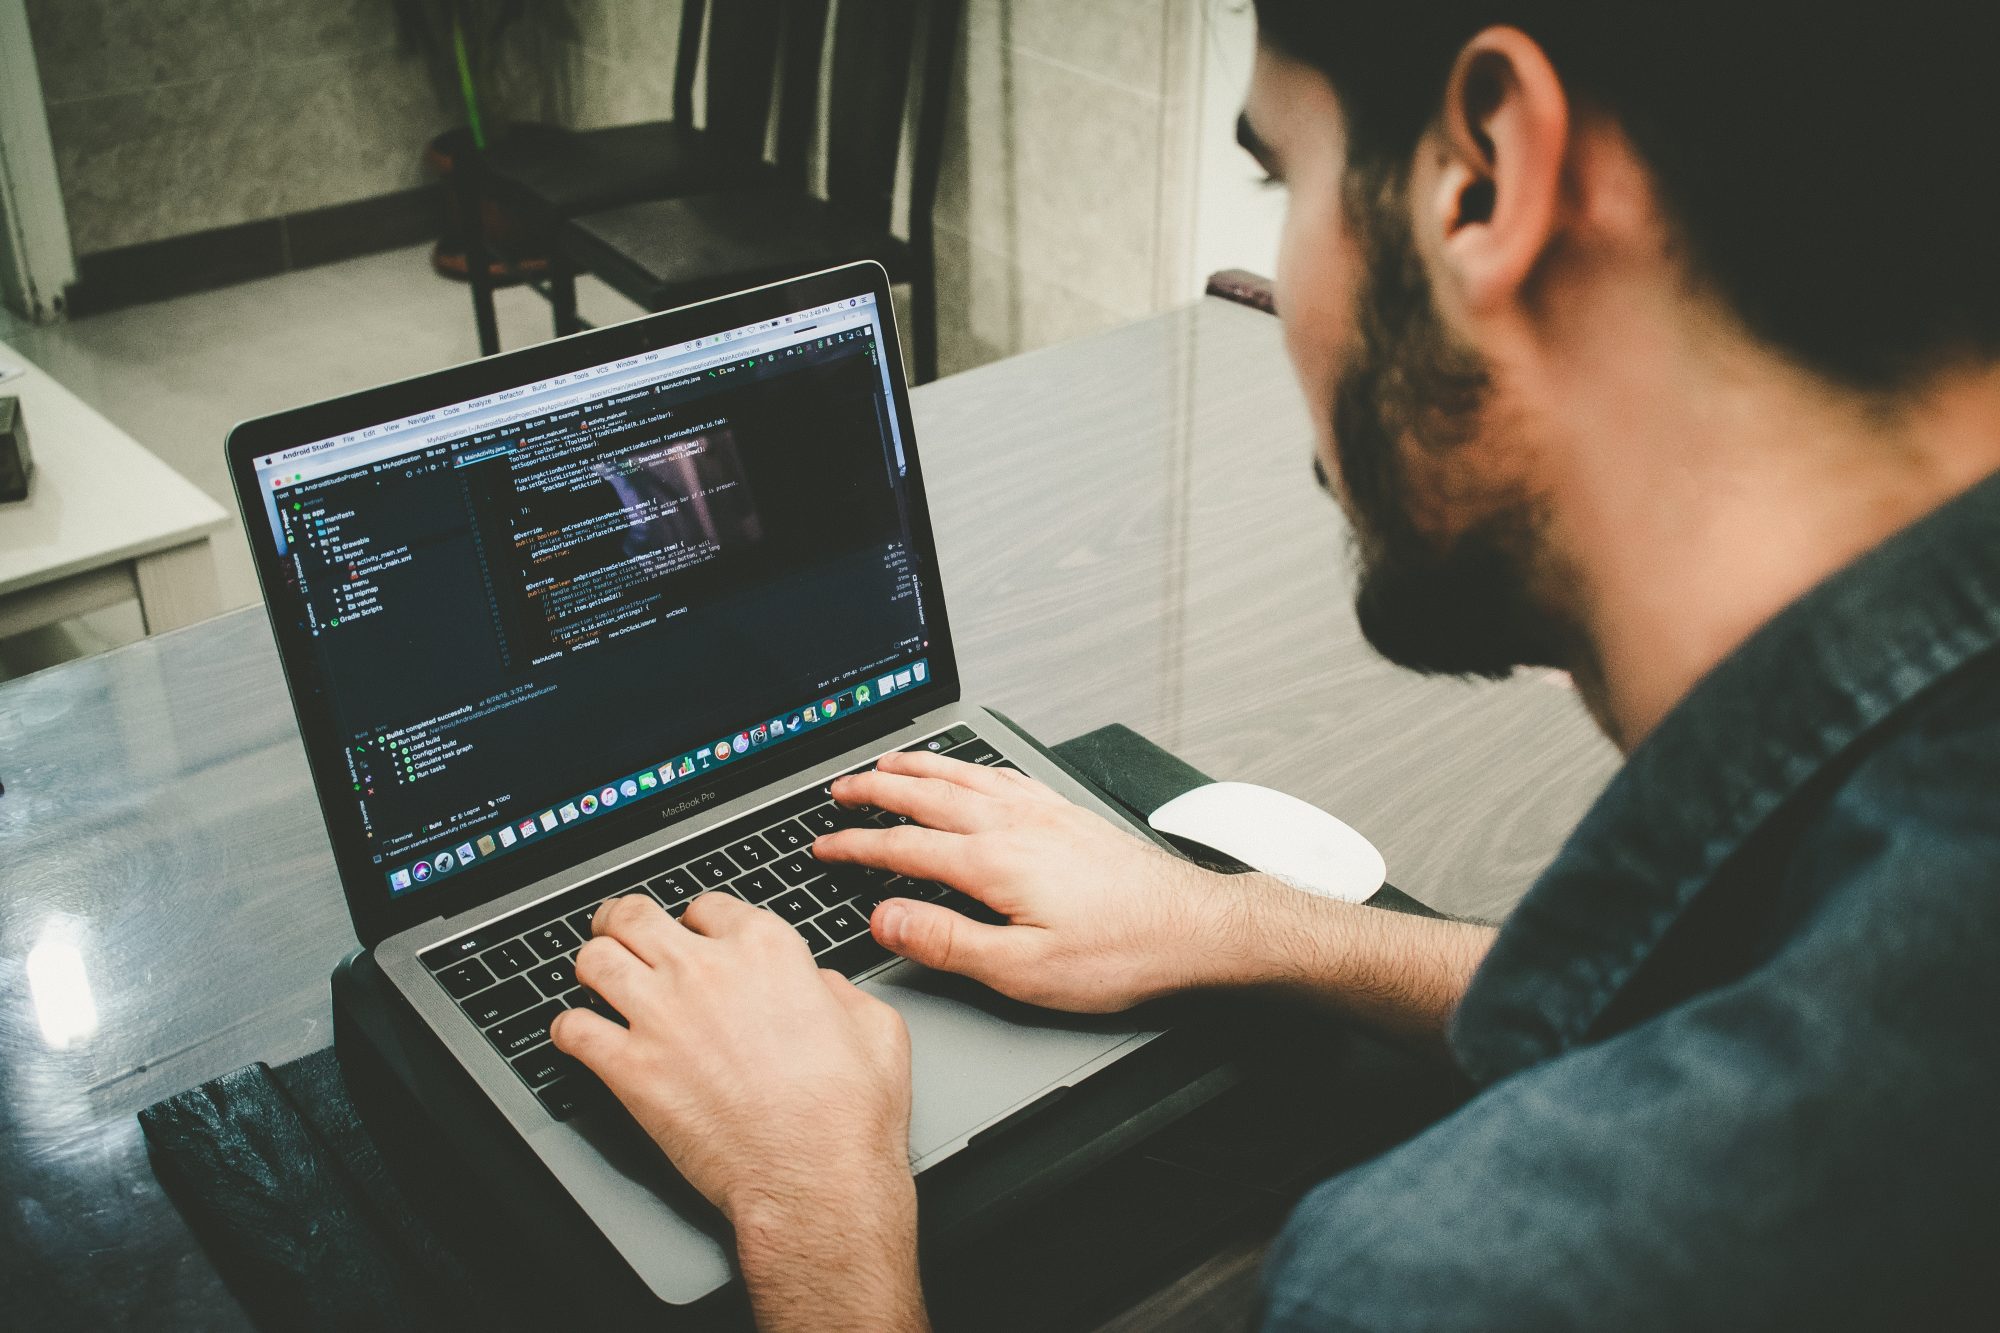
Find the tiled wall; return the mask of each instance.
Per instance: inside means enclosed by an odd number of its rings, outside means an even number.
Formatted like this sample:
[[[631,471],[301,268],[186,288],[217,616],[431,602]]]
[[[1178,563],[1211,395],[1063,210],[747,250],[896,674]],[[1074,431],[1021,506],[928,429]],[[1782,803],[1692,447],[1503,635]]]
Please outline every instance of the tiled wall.
[[[585,128],[670,118],[681,10],[679,0],[568,0],[576,29],[566,84],[568,90],[564,124]]]
[[[1084,334],[1152,312],[1176,298],[1188,235],[1193,143],[1188,136],[1194,91],[1186,75],[1198,14],[1197,0],[969,0],[938,205],[941,293],[956,293],[941,312],[943,369],[947,372]]]
[[[74,247],[81,254],[393,192],[419,183],[418,156],[425,141],[454,121],[416,57],[399,49],[392,0],[27,0]]]

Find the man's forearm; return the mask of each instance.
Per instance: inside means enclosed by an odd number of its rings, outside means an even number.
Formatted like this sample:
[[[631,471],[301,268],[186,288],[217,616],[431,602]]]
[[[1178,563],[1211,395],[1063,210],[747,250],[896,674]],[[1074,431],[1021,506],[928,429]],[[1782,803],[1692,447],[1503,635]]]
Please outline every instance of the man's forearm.
[[[792,1333],[799,1330],[838,1333],[923,1333],[928,1328],[917,1264],[917,1206],[913,1181],[905,1174],[899,1180],[869,1181],[848,1190],[829,1179],[824,1193],[812,1200],[774,1200],[735,1218],[739,1263],[759,1333]]]
[[[1241,876],[1218,937],[1206,941],[1196,985],[1279,991],[1328,1004],[1350,1017],[1396,1035],[1438,1040],[1496,933],[1492,928],[1410,915],[1317,897],[1265,876]]]

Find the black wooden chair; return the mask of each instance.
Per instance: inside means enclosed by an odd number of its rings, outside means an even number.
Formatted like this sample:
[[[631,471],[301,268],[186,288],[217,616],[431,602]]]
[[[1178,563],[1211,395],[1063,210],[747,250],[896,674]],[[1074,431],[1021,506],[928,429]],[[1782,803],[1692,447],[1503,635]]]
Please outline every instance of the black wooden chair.
[[[766,159],[773,140],[772,113],[786,0],[684,0],[678,36],[670,120],[527,136],[489,148],[466,182],[474,210],[490,202],[511,216],[520,235],[547,246],[567,218],[646,200],[797,179],[804,153],[803,132],[795,129],[776,135],[781,147],[776,164]],[[467,263],[484,355],[498,350],[490,268]],[[705,56],[707,67],[703,127],[695,127],[695,70]],[[502,265],[512,265],[520,256],[502,253]]]
[[[911,285],[917,379],[936,378],[937,328],[933,219],[948,89],[962,0],[846,0],[832,10],[830,40],[786,40],[781,73],[781,104],[809,95],[824,112],[804,119],[781,105],[777,123],[797,133],[806,122],[824,145],[825,194],[810,192],[802,179],[775,179],[749,186],[630,204],[573,218],[560,228],[550,281],[557,336],[578,330],[574,278],[587,271],[647,310],[658,310],[853,260],[874,258],[886,267],[892,281]],[[793,34],[824,32],[825,4],[794,0],[786,26]],[[910,166],[907,215],[899,234],[892,220],[899,168],[906,156]]]

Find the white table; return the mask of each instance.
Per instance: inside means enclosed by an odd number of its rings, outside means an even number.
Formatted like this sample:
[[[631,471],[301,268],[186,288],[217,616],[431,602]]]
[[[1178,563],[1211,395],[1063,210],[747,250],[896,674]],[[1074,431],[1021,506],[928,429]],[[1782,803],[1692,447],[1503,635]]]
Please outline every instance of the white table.
[[[25,372],[0,381],[0,395],[18,398],[35,468],[26,502],[0,503],[0,638],[21,633],[137,597],[149,635],[214,616],[220,609],[210,536],[229,521],[226,510],[8,345],[0,344],[0,367],[21,366]]]

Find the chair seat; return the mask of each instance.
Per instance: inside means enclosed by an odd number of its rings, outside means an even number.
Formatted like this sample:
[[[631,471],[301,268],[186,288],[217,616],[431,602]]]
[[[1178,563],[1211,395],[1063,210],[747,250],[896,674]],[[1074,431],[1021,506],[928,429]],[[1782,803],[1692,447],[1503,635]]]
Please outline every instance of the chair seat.
[[[487,165],[492,185],[499,195],[526,199],[551,216],[566,218],[645,200],[743,185],[757,179],[765,164],[720,151],[711,136],[680,123],[663,121],[527,136],[491,149]]]
[[[872,259],[884,264],[892,281],[908,281],[913,264],[910,246],[883,227],[817,197],[789,192],[742,189],[636,204],[572,219],[561,229],[561,253],[578,269],[588,271],[647,309],[656,310],[855,260]]]

